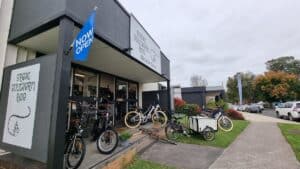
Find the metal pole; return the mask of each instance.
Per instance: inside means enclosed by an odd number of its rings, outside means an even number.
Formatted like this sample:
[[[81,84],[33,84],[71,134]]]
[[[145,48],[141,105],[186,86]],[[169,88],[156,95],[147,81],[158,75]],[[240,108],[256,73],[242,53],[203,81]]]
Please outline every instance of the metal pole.
[[[240,103],[238,104],[242,105],[243,103],[242,97],[243,99],[242,92],[242,86],[241,73],[238,73],[237,75],[238,89],[239,95],[239,99]]]
[[[168,104],[168,113],[167,114],[169,119],[171,119],[172,112],[171,105],[171,98],[172,100],[171,95],[170,80],[167,80],[167,90]]]
[[[67,106],[69,94],[70,77],[71,67],[71,58],[66,51],[68,50],[73,39],[74,22],[65,17],[60,20],[59,27],[59,39],[58,43],[57,54],[56,67],[56,71],[54,87],[53,99],[53,103],[52,107],[53,113],[51,119],[50,132],[49,139],[48,154],[47,169],[63,169],[64,157],[65,131],[66,125],[66,116]]]

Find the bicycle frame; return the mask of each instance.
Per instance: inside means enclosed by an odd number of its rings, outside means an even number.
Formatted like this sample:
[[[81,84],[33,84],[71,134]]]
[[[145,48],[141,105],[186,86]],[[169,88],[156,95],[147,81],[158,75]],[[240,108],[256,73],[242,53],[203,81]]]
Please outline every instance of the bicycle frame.
[[[151,108],[146,111],[145,113],[141,112],[138,113],[140,113],[140,117],[141,117],[143,123],[145,123],[150,119],[151,119],[153,113],[155,113],[159,110],[160,106],[158,103],[156,106],[151,105]]]

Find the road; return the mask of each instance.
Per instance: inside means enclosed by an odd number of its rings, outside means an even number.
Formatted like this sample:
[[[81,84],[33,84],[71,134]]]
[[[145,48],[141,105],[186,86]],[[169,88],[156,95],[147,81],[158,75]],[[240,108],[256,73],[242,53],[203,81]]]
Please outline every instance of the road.
[[[276,118],[275,110],[271,109],[265,109],[262,113],[263,115],[271,117],[275,117]]]
[[[270,117],[278,118],[276,116],[275,110],[271,109],[265,109],[262,113],[262,115]],[[296,122],[300,122],[299,120]]]

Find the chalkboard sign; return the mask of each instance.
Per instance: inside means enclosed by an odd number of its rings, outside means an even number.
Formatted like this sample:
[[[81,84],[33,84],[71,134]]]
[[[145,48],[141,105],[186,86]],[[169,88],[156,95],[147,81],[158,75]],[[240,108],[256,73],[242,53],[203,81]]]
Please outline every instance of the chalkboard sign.
[[[48,55],[32,60],[7,67],[4,70],[0,102],[0,148],[9,151],[18,155],[45,163],[47,162],[47,158],[52,107],[52,103],[53,89],[54,87],[56,55]]]

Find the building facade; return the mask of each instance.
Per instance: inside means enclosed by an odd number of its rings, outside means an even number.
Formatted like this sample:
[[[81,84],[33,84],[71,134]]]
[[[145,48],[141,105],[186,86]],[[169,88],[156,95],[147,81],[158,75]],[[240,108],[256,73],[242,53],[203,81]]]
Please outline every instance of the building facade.
[[[207,103],[212,100],[214,100],[216,96],[221,97],[219,98],[224,98],[225,92],[225,90],[223,86],[219,86],[195,87],[186,87],[182,88],[179,86],[177,86],[172,88],[173,98],[180,98],[184,100],[188,103],[192,104],[196,104],[200,106],[201,108],[205,108]]]
[[[71,79],[70,86],[70,96],[83,97],[100,97],[101,95],[109,93],[112,100],[116,102],[116,114],[123,114],[130,110],[143,105],[143,92],[151,90],[158,90],[162,87],[159,82],[164,82],[165,86],[164,90],[169,90],[168,87],[170,83],[170,62],[161,50],[159,46],[148,33],[137,19],[133,15],[128,13],[124,7],[116,0],[105,0],[101,1],[95,0],[84,1],[78,0],[56,0],[52,1],[44,0],[1,0],[0,21],[1,38],[0,47],[0,79],[2,79],[2,72],[4,67],[29,60],[39,57],[57,52],[60,39],[60,22],[62,18],[66,18],[71,21],[73,34],[74,39],[88,16],[95,6],[98,6],[95,22],[95,37],[88,61],[84,62],[78,62],[72,61]]]

